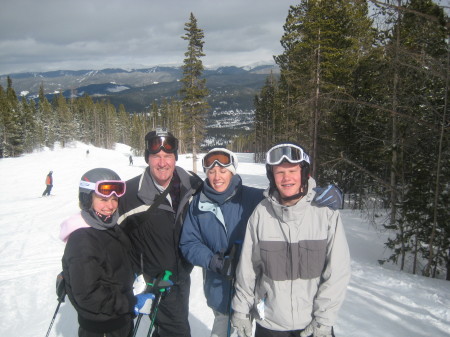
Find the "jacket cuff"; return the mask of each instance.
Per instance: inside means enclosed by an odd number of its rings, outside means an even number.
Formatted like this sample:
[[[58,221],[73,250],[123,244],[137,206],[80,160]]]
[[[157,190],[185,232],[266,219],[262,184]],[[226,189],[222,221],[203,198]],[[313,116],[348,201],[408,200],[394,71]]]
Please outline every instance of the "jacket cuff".
[[[234,312],[233,314],[236,318],[243,319],[248,319],[250,318],[250,314],[246,314],[238,312]]]

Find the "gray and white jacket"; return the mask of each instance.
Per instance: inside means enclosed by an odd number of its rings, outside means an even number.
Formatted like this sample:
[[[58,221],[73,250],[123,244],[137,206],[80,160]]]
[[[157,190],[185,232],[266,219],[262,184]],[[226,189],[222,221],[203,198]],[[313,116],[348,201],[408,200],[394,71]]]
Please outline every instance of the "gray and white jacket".
[[[335,323],[339,309],[343,302],[350,277],[350,255],[339,211],[325,207],[319,208],[310,204],[314,196],[315,181],[310,177],[308,192],[296,205],[284,206],[277,201],[278,193],[269,194],[269,189],[264,192],[266,197],[255,209],[248,223],[237,273],[235,286],[236,292],[232,302],[232,310],[244,314],[252,314],[260,325],[270,330],[287,331],[304,329],[314,317],[320,324],[331,326]],[[256,310],[257,306],[263,310]]]

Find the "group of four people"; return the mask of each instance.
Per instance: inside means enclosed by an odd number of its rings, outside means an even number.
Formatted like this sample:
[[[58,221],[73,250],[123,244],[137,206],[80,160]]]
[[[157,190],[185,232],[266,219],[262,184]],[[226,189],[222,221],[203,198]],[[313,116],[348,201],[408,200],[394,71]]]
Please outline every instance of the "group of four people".
[[[207,178],[203,181],[195,174],[176,166],[178,155],[178,140],[167,131],[159,129],[146,134],[144,158],[149,165],[142,174],[124,183],[114,171],[102,168],[94,169],[84,174],[80,182],[79,195],[81,212],[64,222],[61,227],[61,238],[67,243],[62,261],[67,294],[78,313],[79,337],[129,337],[133,335],[133,319],[135,314],[144,313],[140,296],[133,293],[133,281],[136,275],[142,275],[149,284],[169,270],[172,276],[170,290],[159,303],[153,337],[190,337],[189,313],[190,275],[194,264],[204,269],[204,291],[208,306],[213,310],[215,317],[211,337],[233,336],[252,337],[254,319],[256,323],[255,336],[334,336],[332,329],[339,308],[342,303],[350,274],[349,253],[338,209],[341,195],[335,187],[323,193],[316,193],[315,182],[309,175],[310,158],[302,147],[292,143],[280,143],[267,151],[266,170],[270,185],[266,191],[243,185],[241,177],[237,174],[238,160],[234,153],[224,148],[213,149],[202,158],[202,165]],[[334,203],[334,207],[318,207]]]

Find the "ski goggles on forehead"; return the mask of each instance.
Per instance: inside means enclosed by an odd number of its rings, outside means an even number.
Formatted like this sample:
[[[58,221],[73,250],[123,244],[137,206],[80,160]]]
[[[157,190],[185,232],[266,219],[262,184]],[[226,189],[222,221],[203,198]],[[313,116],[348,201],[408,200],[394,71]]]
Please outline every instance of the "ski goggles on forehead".
[[[298,146],[290,144],[281,144],[274,147],[267,152],[266,159],[266,163],[270,165],[277,165],[281,163],[285,160],[291,163],[299,163],[305,160],[309,164],[310,162],[308,154],[306,154],[302,148]]]
[[[203,157],[202,161],[202,165],[205,170],[212,168],[213,166],[217,164],[223,167],[227,167],[233,164],[234,164],[234,160],[232,156],[228,153],[219,151],[217,152],[213,152],[208,154]]]
[[[177,151],[178,147],[178,142],[176,138],[172,136],[156,136],[147,140],[146,145],[147,150],[152,154],[156,154],[162,150],[168,153],[174,153]]]
[[[126,191],[126,185],[125,181],[111,180],[106,180],[94,182],[90,182],[81,180],[79,186],[80,188],[84,188],[86,189],[95,191],[95,193],[103,197],[109,197],[115,194],[118,198],[124,195]]]

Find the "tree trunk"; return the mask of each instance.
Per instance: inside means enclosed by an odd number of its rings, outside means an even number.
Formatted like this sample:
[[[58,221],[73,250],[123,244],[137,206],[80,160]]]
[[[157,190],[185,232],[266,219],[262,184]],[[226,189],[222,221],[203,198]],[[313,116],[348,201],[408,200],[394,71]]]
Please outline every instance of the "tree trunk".
[[[449,247],[447,258],[447,267],[446,265],[447,269],[446,280],[449,281],[450,281],[450,249]]]
[[[193,144],[192,148],[193,166],[193,172],[197,174],[197,145],[198,147],[196,140],[196,129],[195,122],[192,127],[193,139],[192,138]]]
[[[450,57],[450,49],[447,53],[446,81],[446,85],[444,105],[444,109],[441,128],[439,143],[438,157],[436,171],[436,177],[434,199],[433,222],[432,228],[432,232],[430,236],[429,247],[430,250],[429,259],[427,266],[428,270],[428,275],[432,264],[433,258],[433,246],[436,234],[437,220],[439,197],[440,174],[441,170],[442,149],[443,145],[446,123],[446,114],[448,106],[449,79]],[[449,263],[447,263],[447,280],[449,276]],[[450,39],[450,33],[449,36]]]
[[[319,42],[316,56],[315,90],[314,95],[313,102],[312,135],[312,140],[311,155],[312,159],[311,166],[311,176],[315,178],[317,170],[317,163],[318,133],[319,117],[320,113],[319,108],[320,83],[321,77],[320,79],[321,63],[321,47]],[[319,28],[318,35],[318,40],[320,41],[321,36],[321,32]]]

